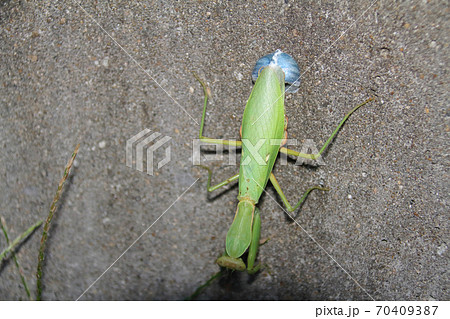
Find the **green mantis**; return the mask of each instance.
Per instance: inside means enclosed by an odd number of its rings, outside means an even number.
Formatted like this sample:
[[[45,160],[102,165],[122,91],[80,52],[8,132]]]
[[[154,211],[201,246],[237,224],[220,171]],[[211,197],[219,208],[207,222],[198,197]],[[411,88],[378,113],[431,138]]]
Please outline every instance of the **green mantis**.
[[[284,103],[285,92],[294,92],[298,89],[300,74],[297,64],[292,57],[278,50],[274,53],[267,55],[258,61],[253,72],[256,82],[248,100],[244,111],[240,133],[241,141],[214,139],[203,136],[203,131],[208,97],[206,85],[197,77],[203,88],[205,97],[199,134],[199,138],[204,142],[238,147],[242,147],[242,152],[239,173],[216,185],[211,187],[212,172],[209,168],[201,166],[208,170],[207,190],[211,192],[234,181],[239,179],[239,187],[238,204],[234,218],[226,237],[226,253],[215,261],[220,266],[233,270],[246,271],[250,274],[256,273],[260,268],[262,264],[255,264],[260,242],[261,219],[259,210],[256,206],[269,180],[279,195],[289,212],[296,210],[306,198],[310,192],[316,189],[324,191],[329,189],[318,186],[314,186],[308,189],[294,206],[291,206],[272,172],[273,167],[279,152],[299,157],[315,160],[320,156],[352,113],[372,99],[368,100],[352,109],[343,119],[317,154],[307,154],[284,148],[287,138],[287,120],[285,116]],[[247,265],[243,261],[242,256],[248,250]]]

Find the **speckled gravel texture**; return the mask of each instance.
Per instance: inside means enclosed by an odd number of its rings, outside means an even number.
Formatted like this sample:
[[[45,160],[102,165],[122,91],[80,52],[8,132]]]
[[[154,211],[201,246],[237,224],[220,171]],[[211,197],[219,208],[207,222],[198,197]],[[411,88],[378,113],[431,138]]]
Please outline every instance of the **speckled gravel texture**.
[[[0,146],[0,214],[6,219],[12,239],[39,219],[45,219],[63,170],[77,142],[82,145],[52,226],[44,268],[44,300],[155,300],[179,300],[188,296],[219,269],[214,260],[224,251],[224,239],[236,209],[237,186],[207,194],[205,171],[192,166],[192,142],[198,135],[204,93],[190,71],[195,71],[212,89],[204,135],[217,138],[238,138],[244,106],[252,87],[251,69],[258,58],[279,48],[293,56],[302,69],[301,90],[285,99],[289,138],[299,140],[298,150],[308,138],[320,147],[348,110],[373,95],[378,99],[355,112],[323,155],[324,166],[298,166],[293,159],[287,165],[277,164],[274,171],[288,199],[293,203],[310,186],[321,183],[332,188],[329,192],[315,191],[295,215],[295,225],[279,206],[283,204],[270,184],[258,204],[262,213],[262,237],[272,239],[260,249],[259,258],[267,267],[255,277],[242,272],[214,283],[198,297],[204,300],[433,300],[449,300],[449,62],[449,13],[448,1],[285,1],[242,3],[238,1],[152,2],[124,2],[83,1],[81,6],[75,1],[2,1],[0,5]],[[126,166],[126,140],[145,128],[170,137],[171,161],[151,175]],[[0,300],[27,299],[12,259],[0,264]],[[19,247],[17,255],[33,293],[41,228]],[[215,170],[214,181],[219,182],[237,173],[238,168],[220,159],[206,163]],[[163,147],[154,156],[165,156]],[[0,249],[7,245],[0,235]]]

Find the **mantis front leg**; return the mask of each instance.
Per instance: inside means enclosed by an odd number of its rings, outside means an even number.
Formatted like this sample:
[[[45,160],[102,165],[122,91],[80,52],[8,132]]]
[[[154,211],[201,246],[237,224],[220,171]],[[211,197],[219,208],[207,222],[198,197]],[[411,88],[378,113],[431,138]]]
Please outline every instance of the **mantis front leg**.
[[[320,156],[336,135],[340,129],[346,121],[351,115],[354,112],[362,106],[375,99],[371,98],[369,98],[369,99],[353,108],[343,119],[331,135],[317,154],[310,154],[302,153],[283,147],[280,148],[280,152],[288,155],[292,155],[303,158],[315,160],[320,157]]]
[[[249,247],[247,261],[247,271],[250,275],[254,274],[259,271],[261,267],[260,262],[258,265],[254,266],[260,244],[260,235],[261,223],[260,212],[258,208],[255,208],[252,231],[252,239],[251,243]]]
[[[255,210],[252,223],[252,228],[251,241],[248,249],[247,262],[247,268],[241,257],[237,258],[233,258],[226,253],[222,256],[218,258],[216,262],[222,267],[227,268],[232,270],[243,271],[247,270],[248,274],[252,275],[258,272],[261,267],[261,263],[254,266],[259,248],[260,244],[260,238],[261,222],[260,213],[259,209],[255,207]]]

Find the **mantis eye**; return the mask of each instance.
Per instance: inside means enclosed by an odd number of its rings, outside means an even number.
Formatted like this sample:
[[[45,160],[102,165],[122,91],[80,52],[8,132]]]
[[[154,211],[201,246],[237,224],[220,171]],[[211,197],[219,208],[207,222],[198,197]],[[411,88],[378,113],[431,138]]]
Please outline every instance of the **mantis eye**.
[[[263,68],[271,64],[279,66],[285,74],[286,93],[295,93],[299,89],[300,83],[300,70],[298,65],[294,59],[289,54],[285,53],[280,50],[276,50],[274,53],[266,55],[259,59],[256,63],[252,73],[252,78],[255,83],[260,72]]]

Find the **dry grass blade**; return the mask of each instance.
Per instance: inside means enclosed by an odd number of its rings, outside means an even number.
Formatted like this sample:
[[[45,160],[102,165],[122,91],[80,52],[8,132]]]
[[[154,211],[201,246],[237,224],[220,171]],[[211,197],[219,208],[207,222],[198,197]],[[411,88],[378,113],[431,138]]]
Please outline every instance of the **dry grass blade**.
[[[78,144],[75,149],[68,163],[65,168],[63,176],[59,183],[57,191],[52,202],[48,216],[45,223],[39,251],[38,259],[37,274],[37,300],[41,300],[42,292],[42,271],[44,258],[45,246],[47,240],[51,222],[53,218],[54,214],[56,210],[56,205],[60,198],[65,181],[66,181],[73,163],[78,151],[80,144]]]

